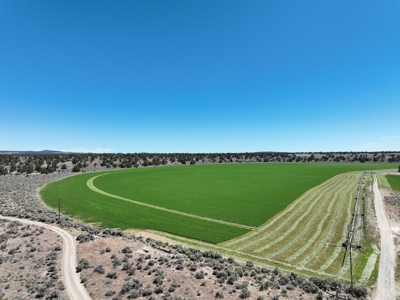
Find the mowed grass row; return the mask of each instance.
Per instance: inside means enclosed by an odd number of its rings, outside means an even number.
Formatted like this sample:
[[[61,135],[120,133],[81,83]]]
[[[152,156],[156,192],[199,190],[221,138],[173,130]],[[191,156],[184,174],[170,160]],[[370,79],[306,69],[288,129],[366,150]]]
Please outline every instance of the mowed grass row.
[[[400,192],[400,175],[386,175],[386,178],[390,185],[393,190],[398,191]]]
[[[287,207],[291,203],[302,195],[307,195],[307,190],[338,174],[354,170],[394,168],[392,164],[362,164],[328,163],[303,164],[287,163],[267,164],[235,164],[140,168],[105,172],[109,174],[96,178],[93,182],[94,186],[110,194],[152,205],[199,216],[252,226],[260,226]],[[139,205],[99,194],[89,189],[86,183],[89,179],[103,173],[91,173],[71,177],[48,185],[40,192],[44,201],[56,209],[59,196],[62,200],[62,212],[87,222],[97,223],[102,226],[124,229],[134,228],[158,230],[211,243],[219,243],[245,234],[248,230],[224,224],[220,224]]]
[[[319,273],[323,275],[330,274],[335,277],[341,269],[341,256],[343,252],[341,245],[347,233],[347,226],[350,222],[352,208],[354,204],[354,198],[357,193],[358,182],[361,177],[362,172],[352,172],[339,175],[310,190],[303,196],[290,205],[287,209],[268,222],[257,231],[251,232],[234,240],[219,244],[219,246],[255,256],[274,263],[281,262],[283,266],[290,267],[297,270]],[[362,270],[365,266],[366,260],[354,263]]]

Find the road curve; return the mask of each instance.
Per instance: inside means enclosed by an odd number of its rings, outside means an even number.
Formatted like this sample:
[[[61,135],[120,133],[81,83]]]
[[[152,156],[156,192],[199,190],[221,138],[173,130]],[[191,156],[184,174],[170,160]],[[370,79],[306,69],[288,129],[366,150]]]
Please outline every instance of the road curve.
[[[62,279],[68,295],[70,299],[77,300],[90,300],[92,299],[85,288],[80,282],[80,277],[79,273],[76,273],[76,244],[74,239],[71,234],[61,228],[43,223],[25,219],[21,219],[12,217],[0,216],[0,218],[6,219],[12,221],[18,221],[22,223],[43,227],[47,229],[51,230],[55,232],[61,236],[63,240],[63,253],[61,266],[62,272]]]
[[[374,184],[373,184],[375,208],[378,225],[380,230],[381,240],[381,250],[379,267],[377,285],[377,290],[375,295],[375,299],[395,300],[395,284],[394,277],[395,255],[395,249],[393,241],[391,227],[384,210],[382,199],[378,186],[376,175],[374,175]]]

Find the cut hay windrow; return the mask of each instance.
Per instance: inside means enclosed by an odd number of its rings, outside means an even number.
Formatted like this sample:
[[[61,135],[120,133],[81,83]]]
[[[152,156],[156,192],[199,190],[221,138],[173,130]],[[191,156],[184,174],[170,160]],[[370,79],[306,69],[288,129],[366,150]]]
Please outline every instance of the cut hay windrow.
[[[318,255],[321,251],[323,247],[325,242],[332,241],[330,240],[335,230],[328,230],[333,228],[337,221],[340,217],[342,208],[346,199],[345,195],[351,191],[356,186],[352,180],[354,176],[349,177],[344,175],[343,180],[346,180],[346,184],[339,190],[335,194],[333,199],[330,203],[327,210],[322,219],[319,223],[317,229],[313,235],[305,245],[297,251],[294,255],[290,257],[287,261],[291,262],[296,259],[308,249],[314,241],[318,238],[321,233],[327,219],[331,216],[332,208],[335,203],[335,217],[331,219],[327,226],[328,232],[323,239],[320,239],[322,243],[313,248],[312,253],[307,252],[307,257],[297,265],[302,268]],[[339,199],[338,203],[334,200]]]
[[[239,242],[243,242],[251,238],[252,241],[241,246],[236,248],[237,251],[242,251],[251,247],[272,236],[283,228],[294,219],[298,218],[297,214],[301,214],[302,208],[308,207],[307,211],[311,211],[312,207],[317,203],[319,199],[323,195],[319,195],[315,200],[314,195],[318,193],[320,188],[327,186],[324,191],[334,188],[336,184],[340,181],[341,176],[339,174],[333,178],[325,182],[321,185],[311,190],[305,194],[295,201],[293,205],[283,212],[285,214],[280,215],[279,219],[272,219],[269,223],[257,230],[235,241],[235,243]],[[279,225],[272,230],[267,232],[267,229],[278,222]],[[288,215],[280,225],[278,220],[285,215]],[[291,211],[296,208],[297,208],[295,212]],[[232,247],[232,243],[229,243],[231,248]],[[257,238],[258,234],[261,236]]]
[[[310,227],[315,226],[315,222],[325,208],[324,204],[326,203],[330,196],[333,191],[324,191],[319,198],[324,201],[319,201],[321,205],[320,204],[317,211],[312,213],[312,217],[308,221],[301,232],[297,234],[296,241],[300,239],[309,231]],[[274,245],[281,241],[288,236],[292,234],[293,231],[297,231],[297,226],[302,219],[298,219],[298,221],[288,230],[272,243],[268,243],[268,245]],[[345,185],[340,190],[335,192],[333,200],[329,202],[330,204],[328,208],[328,214],[324,215],[325,220],[329,215],[331,208],[337,197],[337,195],[341,190],[345,188]],[[314,240],[308,240],[305,248],[306,250],[313,241]],[[324,222],[324,219],[318,223],[320,228]],[[266,257],[272,257],[276,256],[275,252]],[[288,244],[293,245],[292,242],[285,243],[285,249]],[[261,250],[268,249],[267,247],[262,247]],[[309,215],[303,214],[304,218]],[[260,252],[256,250],[255,252]]]
[[[377,246],[376,245],[372,245],[373,252],[368,259],[362,274],[358,282],[359,285],[366,285],[371,276],[373,271],[379,254],[379,250]]]
[[[259,253],[269,248],[282,240],[295,230],[296,230],[301,221],[310,214],[316,204],[318,204],[321,198],[323,198],[326,193],[335,188],[335,185],[332,184],[324,190],[315,198],[316,190],[312,193],[306,201],[304,201],[304,204],[308,204],[308,208],[304,213],[300,208],[296,213],[292,214],[283,222],[273,230],[266,233],[263,232],[263,235],[252,243],[242,246],[236,250],[242,251],[254,245],[262,243],[264,244],[262,246],[254,250],[255,253]],[[268,242],[264,242],[266,240],[275,235],[275,234],[279,234],[279,238],[274,239],[274,241]],[[296,220],[290,228],[282,233],[285,228],[285,224],[293,222],[293,220]],[[337,179],[342,177],[339,175],[334,178]]]
[[[333,264],[337,259],[339,255],[342,251],[343,247],[336,247],[331,255],[321,267],[319,270],[323,271],[325,270]],[[344,223],[345,224],[349,224],[351,220],[351,211],[353,195],[350,195],[347,207],[346,214],[346,219]],[[341,239],[343,242],[347,237],[348,233],[348,229],[347,226],[343,226],[342,230]]]
[[[335,217],[328,224],[327,228],[332,228],[336,222],[340,215],[341,207],[343,206],[343,196],[339,197],[342,199],[339,204],[335,201],[338,197],[338,195],[348,192],[351,187],[350,181],[346,181],[349,183],[347,185],[343,186],[343,188],[335,193],[333,200],[330,203],[322,220],[320,221],[317,229],[311,238],[307,239],[307,243],[302,247],[294,254],[285,261],[291,262],[301,255],[305,251],[313,244],[314,244],[321,232],[325,224],[326,219],[330,217],[333,205],[337,206]],[[284,252],[298,242],[310,229],[314,225],[314,222],[321,210],[326,208],[321,205],[318,211],[307,223],[302,232],[297,235],[292,241],[283,246],[280,250],[273,253],[267,256],[268,258],[272,258]],[[318,248],[322,248],[330,239],[331,234],[325,236],[324,239],[320,240]],[[343,180],[347,180],[346,176]],[[346,190],[342,189],[346,188]],[[327,199],[324,200],[327,201]]]
[[[313,195],[315,191],[326,186],[332,185],[334,181],[339,180],[340,177],[336,176],[324,182],[320,185],[309,190],[297,199],[283,211],[261,226],[257,229],[236,239],[231,240],[222,244],[226,247],[231,247],[235,245],[243,242],[247,240],[253,240],[254,237],[261,232],[265,232],[269,228],[279,222],[282,218],[286,217],[280,226],[283,226],[290,221],[287,216],[291,216],[293,210],[300,210],[307,205],[307,201],[302,201],[305,200],[310,199],[310,195]]]
[[[297,269],[294,265],[276,260],[270,259],[255,255],[227,248],[213,244],[209,244],[204,242],[170,234],[164,232],[160,232],[159,234],[166,237],[171,239],[182,243],[188,245],[192,245],[205,250],[210,250],[218,251],[223,254],[232,256],[240,260],[244,261],[249,259],[252,260],[258,264],[271,267],[278,267],[289,272]],[[337,274],[328,273],[323,271],[318,271],[306,268],[302,270],[315,276],[320,276],[337,278],[341,280],[345,280],[345,278],[337,276]]]

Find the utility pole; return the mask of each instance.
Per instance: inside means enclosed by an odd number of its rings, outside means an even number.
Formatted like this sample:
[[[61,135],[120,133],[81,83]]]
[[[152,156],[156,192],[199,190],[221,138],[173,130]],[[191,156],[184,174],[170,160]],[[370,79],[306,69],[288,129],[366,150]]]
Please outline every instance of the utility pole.
[[[58,206],[59,210],[58,208],[59,218],[58,223],[61,224],[60,217],[60,198],[58,198]]]

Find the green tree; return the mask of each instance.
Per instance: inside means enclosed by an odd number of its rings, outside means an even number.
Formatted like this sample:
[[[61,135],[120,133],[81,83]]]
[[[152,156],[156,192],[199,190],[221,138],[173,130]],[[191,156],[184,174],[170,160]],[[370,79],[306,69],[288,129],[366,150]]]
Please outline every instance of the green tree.
[[[80,172],[80,168],[79,165],[75,165],[73,169],[71,170],[74,172]]]

